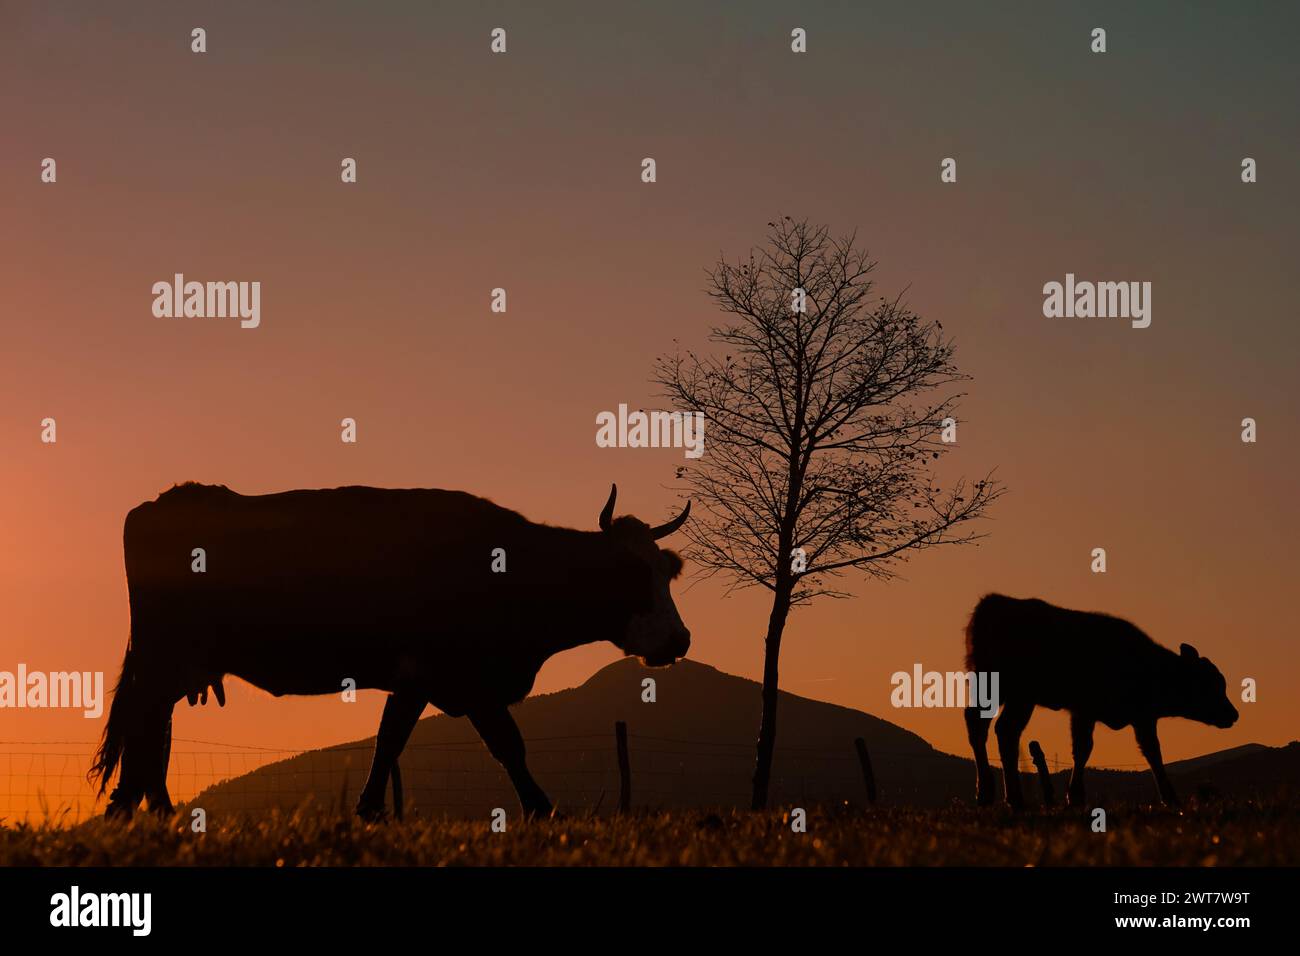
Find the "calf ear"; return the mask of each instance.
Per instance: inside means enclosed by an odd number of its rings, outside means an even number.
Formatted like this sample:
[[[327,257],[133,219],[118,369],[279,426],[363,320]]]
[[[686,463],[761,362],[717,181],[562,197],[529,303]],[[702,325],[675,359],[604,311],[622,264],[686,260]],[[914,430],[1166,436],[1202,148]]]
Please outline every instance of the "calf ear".
[[[1197,659],[1199,656],[1195,648],[1188,644],[1184,643],[1180,645],[1180,653],[1182,658],[1189,659]]]

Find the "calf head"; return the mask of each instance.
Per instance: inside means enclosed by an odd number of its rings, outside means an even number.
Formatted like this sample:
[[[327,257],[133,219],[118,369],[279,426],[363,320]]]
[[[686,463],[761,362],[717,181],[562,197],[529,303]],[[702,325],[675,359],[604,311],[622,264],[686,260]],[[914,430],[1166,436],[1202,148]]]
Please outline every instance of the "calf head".
[[[1176,710],[1174,715],[1196,720],[1220,728],[1232,727],[1239,715],[1226,693],[1226,681],[1219,669],[1208,659],[1200,656],[1194,647],[1184,643],[1180,648],[1180,655],[1175,665],[1177,677],[1172,683],[1173,706]]]
[[[627,655],[641,657],[648,666],[665,666],[686,655],[690,642],[690,633],[681,620],[671,595],[669,585],[681,572],[684,562],[675,552],[659,548],[655,542],[679,529],[689,515],[689,503],[677,517],[663,525],[652,527],[632,516],[612,518],[617,486],[612,486],[609,498],[600,515],[599,524],[601,531],[645,573],[644,579],[650,591],[649,600],[630,617],[624,633],[612,639]]]

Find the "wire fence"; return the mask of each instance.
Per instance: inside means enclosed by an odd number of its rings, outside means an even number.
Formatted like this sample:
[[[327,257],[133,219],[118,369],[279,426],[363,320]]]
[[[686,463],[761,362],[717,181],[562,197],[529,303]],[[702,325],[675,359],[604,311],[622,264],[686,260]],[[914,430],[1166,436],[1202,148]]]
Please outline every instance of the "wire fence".
[[[307,751],[175,738],[167,775],[168,792],[179,807],[200,797],[206,811],[247,812],[296,809],[309,802],[350,811],[368,772],[374,745],[346,745]],[[628,733],[633,803],[639,807],[748,806],[754,762],[753,744]],[[76,741],[0,741],[0,818],[77,822],[103,810],[86,779],[95,745]],[[407,811],[418,815],[481,816],[495,807],[514,807],[514,789],[505,773],[478,739],[406,745],[400,763]],[[617,808],[621,779],[613,733],[535,737],[527,740],[529,769],[558,806],[569,811],[611,812]],[[776,747],[770,795],[775,804],[861,802],[864,778],[851,739],[841,747]],[[948,773],[963,758],[939,752],[924,752],[872,749],[883,796],[905,796],[928,778],[927,763]],[[1053,773],[1071,767],[1053,756],[1046,761]],[[1123,764],[1089,769],[1132,770],[1146,764]],[[1033,772],[1028,758],[1021,758],[1021,770]]]

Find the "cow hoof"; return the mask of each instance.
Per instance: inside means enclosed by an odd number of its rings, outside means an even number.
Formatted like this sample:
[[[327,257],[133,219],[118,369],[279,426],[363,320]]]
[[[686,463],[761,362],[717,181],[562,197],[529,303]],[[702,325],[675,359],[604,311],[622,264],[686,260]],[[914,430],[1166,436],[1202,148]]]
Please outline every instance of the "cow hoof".
[[[355,810],[355,815],[360,819],[368,823],[378,823],[387,822],[389,816],[387,808],[383,805],[366,805],[358,804]]]
[[[134,807],[124,801],[114,801],[109,803],[105,810],[105,820],[118,820],[124,822],[129,821],[133,815],[134,811]]]
[[[175,814],[175,808],[168,794],[164,791],[159,793],[146,796],[146,805],[149,812],[156,817],[166,818]]]

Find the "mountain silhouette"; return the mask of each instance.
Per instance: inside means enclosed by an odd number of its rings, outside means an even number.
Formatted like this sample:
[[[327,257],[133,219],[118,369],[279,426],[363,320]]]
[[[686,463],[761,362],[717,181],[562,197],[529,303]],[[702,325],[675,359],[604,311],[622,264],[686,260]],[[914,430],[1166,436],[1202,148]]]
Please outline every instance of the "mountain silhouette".
[[[748,807],[754,759],[754,737],[761,709],[760,684],[690,660],[662,669],[650,669],[627,657],[604,668],[578,687],[528,698],[511,709],[528,744],[529,766],[562,812],[611,811],[618,806],[620,784],[614,722],[627,722],[633,807]],[[865,739],[881,803],[933,806],[973,799],[975,772],[972,760],[938,751],[918,735],[865,712],[782,692],[772,794],[773,806],[866,802],[866,788],[853,740]],[[518,804],[509,780],[478,739],[468,720],[439,714],[419,721],[400,760],[407,813],[485,818],[497,806],[514,815]],[[370,766],[373,736],[272,763],[204,790],[190,804],[212,812],[291,810],[307,803],[348,810]],[[1281,749],[1252,744],[1168,765],[1171,778],[1182,779],[1188,794],[1237,792],[1300,783],[1300,742]],[[1090,803],[1124,798],[1149,802],[1156,796],[1149,772],[1089,769]],[[1039,790],[1032,774],[1025,774],[1025,788],[1033,803]],[[644,679],[654,679],[654,703],[643,701]],[[1063,794],[1069,770],[1053,775],[1057,794]]]

